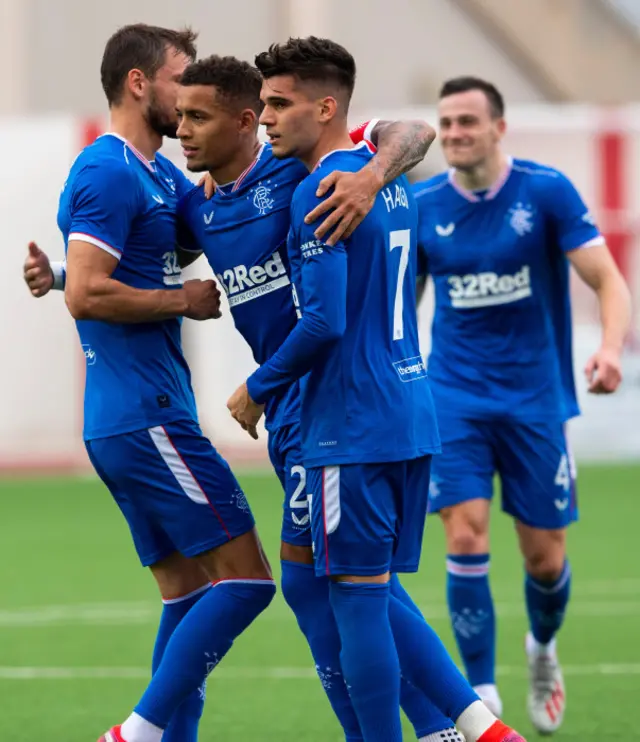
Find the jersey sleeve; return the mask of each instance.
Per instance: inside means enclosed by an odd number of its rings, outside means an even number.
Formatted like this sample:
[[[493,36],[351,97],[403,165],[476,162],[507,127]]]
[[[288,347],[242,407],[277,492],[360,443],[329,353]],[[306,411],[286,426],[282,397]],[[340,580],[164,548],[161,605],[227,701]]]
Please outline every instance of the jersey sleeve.
[[[138,209],[138,194],[137,183],[127,166],[103,167],[89,166],[82,170],[75,179],[71,201],[71,223],[68,237],[68,241],[76,240],[90,243],[112,255],[119,260],[123,254],[132,223]]]
[[[604,239],[596,225],[593,217],[574,185],[568,178],[561,173],[557,173],[557,177],[553,178],[551,188],[545,183],[545,199],[547,212],[554,226],[557,241],[562,251],[567,252],[575,249],[604,243]]]
[[[177,206],[177,243],[180,249],[187,252],[198,253],[202,252],[194,231],[191,226],[195,217],[195,208],[192,189],[181,197]]]
[[[379,123],[379,119],[371,119],[371,120],[364,122],[353,128],[349,132],[351,139],[354,144],[358,144],[363,141],[367,141],[372,143],[372,135],[374,127]]]
[[[264,403],[283,392],[296,380],[306,375],[322,356],[328,347],[343,335],[346,327],[347,271],[347,256],[344,244],[338,243],[334,248],[315,238],[313,233],[318,224],[304,225],[304,215],[317,205],[317,199],[309,198],[298,203],[298,208],[292,207],[292,229],[289,245],[290,251],[299,251],[300,263],[300,293],[303,298],[303,309],[301,318],[277,352],[247,380],[249,394],[256,403]],[[297,211],[299,218],[293,217]]]

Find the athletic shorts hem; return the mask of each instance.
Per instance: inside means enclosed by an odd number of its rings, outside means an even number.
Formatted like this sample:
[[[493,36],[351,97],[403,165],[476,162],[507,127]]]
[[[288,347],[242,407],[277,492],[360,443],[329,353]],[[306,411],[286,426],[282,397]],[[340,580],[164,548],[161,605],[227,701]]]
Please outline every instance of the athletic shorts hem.
[[[281,535],[281,542],[291,546],[305,547],[312,548],[312,536],[310,531],[303,534],[300,534],[300,540],[290,540],[290,538],[285,538],[284,535]]]
[[[183,556],[191,558],[195,557],[212,550],[220,547],[247,533],[251,532],[255,526],[255,522],[230,534],[230,537],[225,534],[217,537],[183,549],[178,549]]]
[[[548,523],[540,524],[539,522],[535,522],[530,518],[524,518],[519,514],[510,509],[503,507],[503,512],[526,526],[539,530],[546,531],[561,530],[566,528],[578,521],[578,515],[573,515],[565,522],[558,524],[551,525]]]
[[[400,573],[404,574],[411,573],[417,573],[419,570],[419,562],[414,562],[402,563],[396,564],[395,561],[392,565],[390,570],[391,574]]]
[[[146,568],[154,565],[158,563],[167,558],[176,552],[175,548],[171,549],[167,549],[160,551],[156,552],[150,556],[138,554],[139,559],[142,566]]]
[[[428,510],[428,514],[436,514],[442,509],[455,506],[469,501],[478,499],[492,501],[493,493],[485,495],[473,494],[460,494],[459,496],[451,495],[445,496],[439,495],[436,502],[431,499],[429,501]]]
[[[315,572],[317,577],[338,576],[343,575],[366,576],[376,576],[384,574],[392,570],[387,563],[372,567],[359,567],[339,565],[330,565],[328,571],[326,564],[315,564]]]

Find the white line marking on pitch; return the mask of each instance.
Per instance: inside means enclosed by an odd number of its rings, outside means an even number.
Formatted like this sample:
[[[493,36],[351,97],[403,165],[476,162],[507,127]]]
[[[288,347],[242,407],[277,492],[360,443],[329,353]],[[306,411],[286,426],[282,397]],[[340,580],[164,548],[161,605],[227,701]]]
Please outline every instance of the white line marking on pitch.
[[[106,603],[48,606],[0,610],[0,628],[16,628],[87,625],[96,626],[122,626],[156,624],[160,614],[160,604],[152,602],[116,602]],[[613,617],[636,616],[640,614],[640,600],[630,600],[584,601],[576,598],[570,604],[568,612],[571,617]],[[502,619],[519,619],[525,616],[524,602],[505,602],[497,601],[495,605],[497,616]],[[279,601],[260,617],[260,622],[290,620],[295,620],[283,601]],[[426,619],[431,621],[448,620],[448,608],[442,603],[427,603],[419,601]]]
[[[66,680],[89,679],[125,680],[147,680],[150,675],[149,669],[144,667],[44,667],[0,666],[0,680]],[[218,668],[212,677],[221,677],[227,680],[286,680],[317,679],[316,673],[312,668],[296,667],[274,667],[270,668],[249,667],[227,668]],[[567,676],[627,676],[640,675],[640,663],[614,664],[563,665],[563,673]],[[499,675],[526,677],[528,672],[524,666],[498,666],[497,670]]]

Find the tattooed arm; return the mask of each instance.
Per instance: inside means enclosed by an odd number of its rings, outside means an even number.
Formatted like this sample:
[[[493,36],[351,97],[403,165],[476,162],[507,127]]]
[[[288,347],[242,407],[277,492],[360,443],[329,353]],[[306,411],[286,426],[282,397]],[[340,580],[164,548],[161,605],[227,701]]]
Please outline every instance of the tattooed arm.
[[[424,121],[416,120],[412,121],[377,121],[371,131],[371,140],[377,149],[377,153],[366,167],[374,173],[381,188],[399,176],[406,173],[418,164],[426,155],[436,136],[435,130]]]
[[[334,171],[321,181],[316,196],[321,197],[333,189],[333,193],[307,215],[305,222],[310,225],[326,212],[330,212],[314,232],[317,239],[322,239],[333,229],[326,241],[328,245],[335,245],[339,240],[347,239],[370,211],[378,193],[385,185],[412,168],[423,159],[436,135],[434,129],[423,121],[372,121],[352,131],[351,136],[354,143],[368,139],[376,146],[377,152],[370,162],[360,171],[353,173]]]

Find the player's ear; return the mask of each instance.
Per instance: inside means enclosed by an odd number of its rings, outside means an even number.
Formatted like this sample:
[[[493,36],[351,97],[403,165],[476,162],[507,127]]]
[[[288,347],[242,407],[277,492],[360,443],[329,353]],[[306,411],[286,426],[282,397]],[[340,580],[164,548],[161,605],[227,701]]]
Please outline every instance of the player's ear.
[[[137,69],[133,69],[128,72],[126,81],[126,85],[129,90],[135,99],[139,100],[143,97],[145,85],[147,78],[141,70]]]
[[[505,118],[499,118],[496,123],[497,125],[497,130],[501,138],[506,133],[507,127],[506,121]]]
[[[258,123],[258,119],[254,110],[248,108],[241,111],[238,120],[238,127],[241,132],[246,132],[253,133],[257,129]]]
[[[319,122],[325,123],[333,119],[338,111],[338,104],[335,98],[330,96],[328,96],[318,101],[319,111]]]

